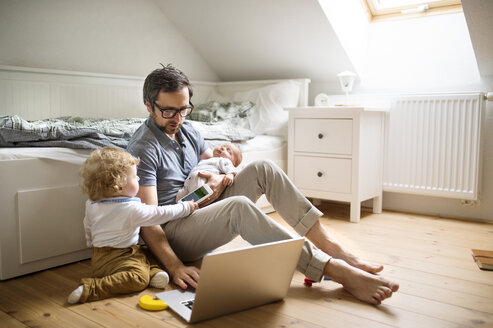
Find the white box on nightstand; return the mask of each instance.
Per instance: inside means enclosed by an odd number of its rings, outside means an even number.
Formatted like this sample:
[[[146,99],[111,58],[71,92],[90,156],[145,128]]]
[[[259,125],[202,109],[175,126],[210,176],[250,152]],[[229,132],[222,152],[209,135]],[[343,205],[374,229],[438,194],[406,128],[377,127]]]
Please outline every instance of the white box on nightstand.
[[[288,174],[295,184],[305,196],[314,198],[350,202],[351,207],[350,216],[350,222],[359,222],[361,202],[373,198],[373,213],[381,213],[382,209],[383,144],[384,136],[384,111],[356,106],[335,107],[309,107],[287,108],[289,112],[288,155]]]

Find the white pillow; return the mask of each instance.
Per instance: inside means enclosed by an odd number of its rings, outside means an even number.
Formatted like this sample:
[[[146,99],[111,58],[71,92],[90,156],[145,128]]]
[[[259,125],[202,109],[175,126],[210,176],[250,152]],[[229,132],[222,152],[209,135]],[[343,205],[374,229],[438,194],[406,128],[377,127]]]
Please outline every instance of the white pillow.
[[[210,91],[204,103],[207,103],[213,101],[221,102],[223,103],[228,102],[228,99],[224,96],[215,90],[211,90],[213,91]]]
[[[289,80],[272,85],[243,92],[238,92],[234,94],[234,101],[251,101],[255,103],[255,108],[249,117],[249,121],[250,129],[256,134],[276,135],[281,136],[287,136],[287,132],[288,112],[283,110],[286,107],[295,107],[298,105],[301,83],[293,80]]]

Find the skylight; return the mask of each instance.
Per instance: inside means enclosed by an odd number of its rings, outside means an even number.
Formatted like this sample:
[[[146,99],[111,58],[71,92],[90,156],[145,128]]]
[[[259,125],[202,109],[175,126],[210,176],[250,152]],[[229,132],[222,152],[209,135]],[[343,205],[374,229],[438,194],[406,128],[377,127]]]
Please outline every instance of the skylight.
[[[464,90],[464,86],[476,87],[481,80],[465,17],[462,11],[445,15],[432,15],[415,19],[402,19],[386,20],[373,24],[366,19],[361,0],[318,0],[333,29],[340,41],[353,65],[355,72],[358,76],[354,90],[405,90],[402,92],[435,92],[454,89]]]
[[[449,13],[453,13],[462,11],[461,0],[430,0],[426,1],[422,0],[361,0],[367,15],[370,21],[375,21],[389,19],[398,19],[431,15]]]

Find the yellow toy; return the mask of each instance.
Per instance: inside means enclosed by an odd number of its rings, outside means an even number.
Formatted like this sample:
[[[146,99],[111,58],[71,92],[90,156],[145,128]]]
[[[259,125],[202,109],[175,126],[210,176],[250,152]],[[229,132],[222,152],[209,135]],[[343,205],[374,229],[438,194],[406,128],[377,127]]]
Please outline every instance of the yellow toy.
[[[166,309],[169,306],[165,302],[159,299],[156,299],[151,296],[147,295],[143,295],[139,300],[139,306],[142,308],[146,310],[153,311],[158,311]]]

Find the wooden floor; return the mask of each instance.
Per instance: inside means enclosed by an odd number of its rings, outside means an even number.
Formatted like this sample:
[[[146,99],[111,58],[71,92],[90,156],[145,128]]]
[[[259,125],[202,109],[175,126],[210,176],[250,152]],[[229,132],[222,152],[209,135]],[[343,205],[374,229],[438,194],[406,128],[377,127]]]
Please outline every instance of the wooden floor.
[[[303,286],[304,276],[298,273],[294,276],[288,297],[283,301],[197,324],[194,327],[411,327],[493,327],[493,271],[480,271],[470,255],[470,248],[493,249],[493,224],[463,221],[398,213],[386,212],[378,215],[364,212],[360,224],[348,223],[349,208],[343,205],[324,204],[318,207],[325,213],[322,221],[333,235],[362,258],[384,264],[383,275],[400,283],[400,290],[378,307],[359,302],[344,291],[338,284],[328,281],[308,287]],[[77,285],[80,278],[90,274],[89,260],[9,280],[0,282],[0,327],[183,327],[187,325],[171,311],[147,312],[137,306],[140,295],[147,294],[153,295],[160,290],[150,288],[140,293],[89,303],[70,306],[66,303],[66,297]],[[237,239],[226,247],[240,246],[244,241]],[[279,219],[275,212],[272,217]]]

